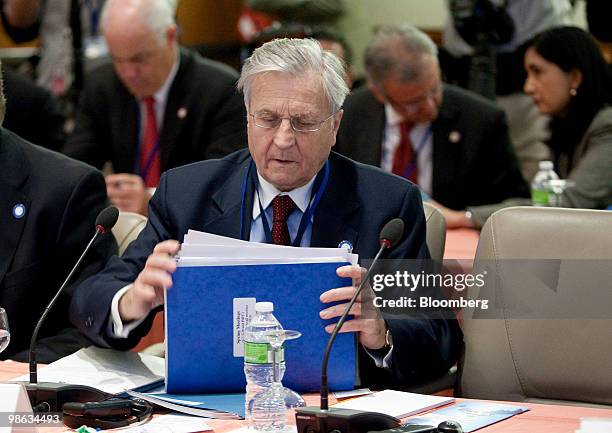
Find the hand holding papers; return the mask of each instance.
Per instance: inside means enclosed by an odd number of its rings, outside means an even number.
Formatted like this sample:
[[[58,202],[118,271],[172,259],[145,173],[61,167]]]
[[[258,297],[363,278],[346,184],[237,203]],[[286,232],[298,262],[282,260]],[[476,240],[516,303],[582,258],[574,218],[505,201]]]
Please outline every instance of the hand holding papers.
[[[243,329],[253,312],[256,300],[274,302],[280,320],[287,328],[299,330],[303,335],[286,354],[288,369],[284,381],[290,387],[299,391],[318,390],[321,355],[327,339],[324,327],[331,322],[318,316],[324,307],[319,298],[321,294],[333,288],[351,286],[351,281],[336,274],[337,267],[357,262],[357,256],[338,248],[297,248],[247,242],[189,230],[183,243],[172,288],[166,292],[167,393],[243,391],[245,385],[241,353]],[[355,353],[353,336],[347,333],[335,350],[330,367],[335,370],[333,388],[346,389],[353,387],[355,376]]]
[[[144,268],[140,273],[132,286],[121,298],[118,306],[120,316],[123,322],[142,319],[153,309],[162,304],[165,290],[169,288],[172,284],[171,274],[176,270],[176,262],[173,257],[178,253],[179,247],[179,242],[172,240],[167,240],[156,245],[153,252],[148,258]]]

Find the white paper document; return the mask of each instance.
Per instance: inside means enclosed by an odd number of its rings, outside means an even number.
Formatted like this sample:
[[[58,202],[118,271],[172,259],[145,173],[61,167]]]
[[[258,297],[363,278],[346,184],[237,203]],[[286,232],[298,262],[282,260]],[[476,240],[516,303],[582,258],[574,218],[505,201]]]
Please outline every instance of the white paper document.
[[[179,256],[179,265],[190,266],[245,265],[254,264],[307,263],[346,262],[356,264],[359,256],[344,248],[307,248],[275,245],[239,240],[193,230],[189,230],[184,239]]]
[[[126,433],[191,433],[203,431],[208,431],[213,429],[200,418],[183,415],[166,414],[168,415],[155,416],[145,423],[132,427],[123,428],[119,431]]]
[[[134,389],[158,381],[164,377],[165,365],[164,359],[150,355],[132,352],[118,351],[110,349],[104,349],[91,346],[80,350],[70,355],[38,369],[38,382],[52,382],[91,386],[105,392],[114,394],[121,393],[128,389]],[[24,375],[12,380],[29,382],[29,375]]]
[[[335,405],[333,407],[383,413],[398,418],[402,418],[450,403],[456,400],[452,397],[446,397],[411,393],[392,390],[385,390],[376,393],[353,399]]]

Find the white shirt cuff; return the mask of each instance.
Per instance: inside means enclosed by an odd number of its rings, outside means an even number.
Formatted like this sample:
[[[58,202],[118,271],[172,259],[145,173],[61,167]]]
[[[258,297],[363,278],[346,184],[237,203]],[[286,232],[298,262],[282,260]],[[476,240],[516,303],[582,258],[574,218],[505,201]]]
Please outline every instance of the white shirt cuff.
[[[364,348],[367,354],[374,360],[376,367],[380,368],[389,369],[391,368],[391,362],[392,356],[393,346],[392,344],[387,354],[383,357],[377,355],[373,353],[365,347]]]
[[[120,298],[133,286],[133,284],[129,284],[118,291],[113,298],[111,304],[111,319],[109,323],[107,331],[108,335],[114,338],[127,338],[130,332],[143,322],[145,318],[143,318],[124,324],[121,319],[118,306]]]

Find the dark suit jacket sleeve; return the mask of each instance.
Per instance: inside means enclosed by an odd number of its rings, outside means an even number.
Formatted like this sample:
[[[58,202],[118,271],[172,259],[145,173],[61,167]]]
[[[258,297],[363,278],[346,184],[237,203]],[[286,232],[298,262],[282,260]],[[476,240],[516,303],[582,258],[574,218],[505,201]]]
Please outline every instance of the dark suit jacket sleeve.
[[[135,346],[150,329],[155,314],[158,310],[152,311],[140,325],[130,333],[129,337],[125,339],[115,339],[107,335],[108,324],[112,299],[120,289],[134,282],[140,272],[144,267],[146,260],[156,244],[171,237],[169,229],[165,221],[169,220],[166,214],[165,201],[166,188],[165,175],[162,175],[159,188],[150,203],[148,223],[139,236],[128,248],[121,258],[115,256],[111,258],[102,272],[82,282],[74,291],[70,308],[70,317],[72,322],[89,338],[97,345],[104,347],[111,347],[122,350],[126,350]]]
[[[454,316],[441,312],[427,313],[428,314],[393,315],[382,313],[393,337],[393,348],[390,371],[379,369],[375,375],[375,383],[370,385],[374,387],[400,386],[405,383],[409,385],[426,382],[442,375],[458,360],[462,339],[462,333]],[[426,230],[421,198],[417,188],[410,188],[406,194],[400,215],[406,224],[405,235],[402,241],[388,257],[392,259],[429,259],[425,236]]]

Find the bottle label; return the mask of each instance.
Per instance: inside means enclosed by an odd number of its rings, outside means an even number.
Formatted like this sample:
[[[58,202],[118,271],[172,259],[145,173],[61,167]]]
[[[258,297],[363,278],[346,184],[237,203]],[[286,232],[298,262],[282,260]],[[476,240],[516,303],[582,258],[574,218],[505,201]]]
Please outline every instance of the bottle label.
[[[549,206],[549,191],[545,190],[532,190],[531,194],[532,198],[532,202],[534,206]]]
[[[245,344],[244,359],[246,363],[255,364],[272,364],[274,355],[272,347],[267,343],[262,343],[250,342],[246,341]],[[284,362],[284,345],[280,351],[280,357],[279,362]]]

